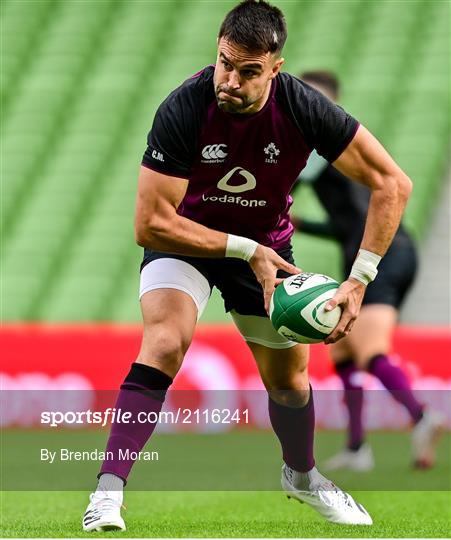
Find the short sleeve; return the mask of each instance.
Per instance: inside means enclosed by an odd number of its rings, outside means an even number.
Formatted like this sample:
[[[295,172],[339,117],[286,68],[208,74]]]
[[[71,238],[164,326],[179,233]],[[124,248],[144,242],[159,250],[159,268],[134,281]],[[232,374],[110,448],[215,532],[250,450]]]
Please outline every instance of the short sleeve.
[[[147,167],[167,175],[181,177],[186,177],[190,174],[192,158],[188,143],[188,137],[184,130],[184,123],[181,115],[182,111],[178,105],[176,97],[171,96],[161,104],[156,113],[151,130],[148,135],[147,140],[147,148],[143,157],[142,164]]]
[[[203,116],[205,108],[204,78],[200,75],[187,81],[169,95],[159,107],[155,115],[152,127],[147,138],[147,147],[142,160],[142,165],[167,175],[186,178],[190,176],[193,162],[197,147]]]
[[[293,76],[283,73],[281,78],[282,86],[282,94],[286,101],[286,105],[309,146],[317,150],[318,154],[331,163],[337,159],[353,139],[359,126],[359,122],[342,108],[331,101],[320,92]]]

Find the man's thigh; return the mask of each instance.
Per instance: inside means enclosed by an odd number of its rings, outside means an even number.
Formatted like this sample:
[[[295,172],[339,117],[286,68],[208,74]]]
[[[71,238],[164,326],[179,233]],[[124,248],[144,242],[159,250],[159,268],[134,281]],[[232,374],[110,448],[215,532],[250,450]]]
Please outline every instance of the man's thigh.
[[[203,268],[192,263],[189,258],[184,259],[175,255],[156,252],[146,252],[148,253],[141,266],[140,285],[139,297],[141,301],[145,294],[151,291],[163,289],[171,289],[180,291],[186,294],[194,304],[197,312],[197,320],[199,319],[207,304],[211,291],[211,286],[209,282],[209,275],[205,272]],[[148,315],[158,317],[157,313],[152,313]],[[172,306],[167,306],[169,310]]]
[[[149,262],[142,268],[140,286],[140,298],[144,327],[143,338],[140,352],[137,361],[157,368],[174,377],[181,365],[185,353],[191,342],[196,324],[207,302],[210,292],[210,287],[207,279],[195,268],[183,261],[167,257],[157,259]]]

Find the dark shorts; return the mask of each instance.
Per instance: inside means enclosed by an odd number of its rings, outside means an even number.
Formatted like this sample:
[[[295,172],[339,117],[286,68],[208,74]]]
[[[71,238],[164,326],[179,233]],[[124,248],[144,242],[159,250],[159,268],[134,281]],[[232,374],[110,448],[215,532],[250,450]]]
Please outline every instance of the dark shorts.
[[[418,264],[416,250],[414,245],[410,238],[404,237],[398,240],[395,240],[381,261],[378,267],[378,274],[375,280],[368,285],[362,304],[362,305],[377,304],[389,305],[399,309],[414,281]],[[354,260],[347,260],[345,269],[346,275],[349,275]]]
[[[242,315],[250,315],[267,317],[264,305],[263,291],[254,274],[248,262],[235,258],[198,258],[153,251],[145,249],[141,270],[151,261],[162,258],[170,258],[182,260],[196,268],[208,281],[211,289],[217,287],[223,298],[226,313],[233,310]],[[290,263],[294,263],[291,246],[276,251],[282,258]],[[277,276],[282,278],[291,275],[279,269]]]

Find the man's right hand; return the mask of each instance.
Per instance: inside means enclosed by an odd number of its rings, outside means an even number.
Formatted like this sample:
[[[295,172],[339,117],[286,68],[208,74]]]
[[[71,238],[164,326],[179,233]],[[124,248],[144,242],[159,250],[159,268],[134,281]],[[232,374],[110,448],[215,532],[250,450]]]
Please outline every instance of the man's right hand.
[[[286,261],[277,254],[273,249],[260,245],[259,244],[249,263],[263,289],[265,308],[266,312],[269,312],[270,299],[276,286],[282,282],[284,278],[277,278],[276,275],[279,269],[283,270],[291,274],[299,274],[302,270]]]

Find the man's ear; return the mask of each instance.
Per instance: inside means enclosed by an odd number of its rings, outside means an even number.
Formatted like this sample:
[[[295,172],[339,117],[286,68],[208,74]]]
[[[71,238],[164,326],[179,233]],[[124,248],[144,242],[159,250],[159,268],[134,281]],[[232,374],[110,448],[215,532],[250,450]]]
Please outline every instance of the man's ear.
[[[272,79],[276,77],[280,71],[285,61],[283,57],[281,57],[277,59],[272,68],[272,72],[270,78]]]

